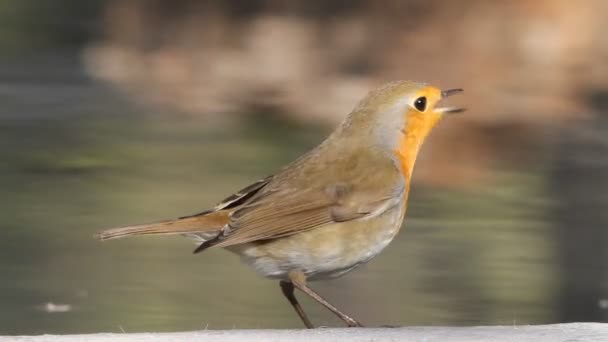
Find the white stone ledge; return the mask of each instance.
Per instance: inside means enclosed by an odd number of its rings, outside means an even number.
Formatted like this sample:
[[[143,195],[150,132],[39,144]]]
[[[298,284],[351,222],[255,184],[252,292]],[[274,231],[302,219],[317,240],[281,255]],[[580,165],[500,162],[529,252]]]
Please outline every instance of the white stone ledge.
[[[414,327],[392,328],[325,328],[310,330],[213,330],[169,333],[108,333],[73,335],[8,336],[0,336],[0,342],[10,341],[33,342],[114,341],[188,341],[223,342],[230,341],[262,341],[266,342],[281,341],[399,341],[433,342],[456,341],[462,342],[499,341],[520,342],[524,341],[545,342],[569,342],[582,341],[587,342],[600,341],[604,342],[608,341],[608,324],[598,323],[571,323],[565,324],[526,326],[492,326],[470,327]]]

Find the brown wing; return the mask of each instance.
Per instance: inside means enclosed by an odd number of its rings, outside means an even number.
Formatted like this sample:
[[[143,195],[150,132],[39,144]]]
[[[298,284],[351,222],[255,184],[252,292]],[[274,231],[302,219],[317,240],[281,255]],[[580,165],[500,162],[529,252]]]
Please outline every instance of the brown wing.
[[[327,197],[303,203],[297,197],[273,205],[266,205],[232,218],[230,227],[234,227],[234,232],[223,239],[218,246],[227,246],[259,240],[264,240],[281,237],[313,229],[317,227],[336,222],[342,222],[361,218],[371,213],[393,197],[387,196],[375,201],[373,206],[355,203],[344,203],[338,198]],[[316,195],[310,195],[303,198],[309,199]],[[238,210],[235,214],[240,214]]]
[[[358,191],[355,187],[343,184],[339,184],[315,189],[268,192],[237,209],[233,212],[229,223],[215,239],[207,241],[196,250],[201,251],[211,246],[226,247],[254,241],[274,239],[309,230],[332,223],[358,219],[389,207],[395,202],[395,196],[399,189],[368,189],[364,192]]]
[[[402,200],[406,182],[391,158],[368,149],[348,153],[331,154],[331,159],[325,154],[312,155],[316,160],[301,159],[266,181],[259,188],[255,186],[250,191],[255,193],[238,196],[236,200],[227,199],[227,205],[218,205],[217,209],[230,211],[229,221],[215,238],[204,242],[196,249],[195,253],[212,246],[226,247],[251,242],[278,238],[318,228],[332,223],[358,219],[381,212]],[[324,157],[328,160],[318,160]]]

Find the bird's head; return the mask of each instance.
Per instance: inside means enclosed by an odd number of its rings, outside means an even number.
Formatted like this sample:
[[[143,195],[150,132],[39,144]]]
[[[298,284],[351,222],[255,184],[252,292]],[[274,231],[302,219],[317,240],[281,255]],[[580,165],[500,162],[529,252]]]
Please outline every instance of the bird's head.
[[[426,84],[408,81],[397,81],[385,85],[370,92],[357,106],[344,122],[340,130],[342,135],[355,137],[362,143],[382,148],[393,153],[399,162],[403,172],[409,177],[412,171],[418,151],[425,139],[432,129],[445,115],[464,111],[464,108],[441,106],[442,100],[454,94],[462,92],[462,89],[453,89],[443,90]]]

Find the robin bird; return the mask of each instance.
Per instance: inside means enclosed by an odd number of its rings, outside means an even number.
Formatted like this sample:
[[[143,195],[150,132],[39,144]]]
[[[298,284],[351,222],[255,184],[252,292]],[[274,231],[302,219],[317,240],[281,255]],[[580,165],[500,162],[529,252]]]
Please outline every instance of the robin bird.
[[[236,254],[262,276],[279,280],[281,290],[308,329],[314,327],[295,297],[294,288],[300,290],[334,313],[350,327],[362,326],[358,321],[342,312],[309,287],[307,281],[319,280],[338,277],[369,261],[386,247],[399,231],[404,220],[412,173],[419,149],[429,133],[445,114],[461,112],[463,108],[439,107],[437,102],[463,89],[441,90],[429,85],[407,81],[396,81],[369,92],[330,136],[316,147],[279,171],[246,187],[223,200],[212,209],[193,215],[155,223],[110,229],[98,233],[98,239],[105,240],[134,235],[157,234],[161,235],[178,234],[196,239],[199,244],[194,254],[210,248],[225,248]]]

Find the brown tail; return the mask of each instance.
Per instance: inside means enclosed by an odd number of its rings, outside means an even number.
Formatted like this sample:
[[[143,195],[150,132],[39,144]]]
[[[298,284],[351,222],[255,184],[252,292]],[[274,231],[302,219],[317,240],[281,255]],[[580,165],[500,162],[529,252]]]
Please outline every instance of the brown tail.
[[[221,229],[228,221],[228,212],[218,211],[194,216],[148,224],[109,229],[98,233],[95,236],[102,241],[111,239],[120,238],[133,235],[144,235],[153,234],[160,235],[181,234],[207,232]]]

